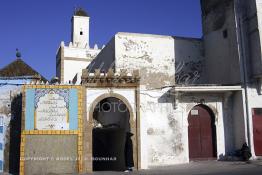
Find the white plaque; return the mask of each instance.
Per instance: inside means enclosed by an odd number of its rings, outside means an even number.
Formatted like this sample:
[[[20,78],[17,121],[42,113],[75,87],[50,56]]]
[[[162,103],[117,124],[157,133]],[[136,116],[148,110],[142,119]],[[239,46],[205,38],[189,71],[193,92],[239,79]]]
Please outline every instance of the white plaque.
[[[68,114],[68,110],[66,102],[63,96],[59,95],[55,90],[51,90],[44,95],[38,98],[40,99],[37,102],[35,112],[35,128],[38,130],[68,130],[69,128]]]
[[[191,110],[191,115],[198,115],[198,110]]]

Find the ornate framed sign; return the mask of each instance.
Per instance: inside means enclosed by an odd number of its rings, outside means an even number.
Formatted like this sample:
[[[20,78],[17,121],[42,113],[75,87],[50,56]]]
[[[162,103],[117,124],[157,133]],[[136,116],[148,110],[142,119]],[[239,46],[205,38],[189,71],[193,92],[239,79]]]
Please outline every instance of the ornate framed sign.
[[[34,128],[38,130],[69,130],[69,90],[67,89],[36,89],[35,92],[35,124]]]
[[[32,88],[26,87],[24,91],[25,95],[24,104],[25,104],[24,109],[25,109],[24,125],[25,130],[47,130],[45,131],[52,130],[78,130],[78,119],[80,115],[79,111],[81,107],[80,108],[81,102],[81,96],[79,99],[80,90],[81,86],[73,88],[69,86],[53,86],[49,88],[44,88],[38,87]]]

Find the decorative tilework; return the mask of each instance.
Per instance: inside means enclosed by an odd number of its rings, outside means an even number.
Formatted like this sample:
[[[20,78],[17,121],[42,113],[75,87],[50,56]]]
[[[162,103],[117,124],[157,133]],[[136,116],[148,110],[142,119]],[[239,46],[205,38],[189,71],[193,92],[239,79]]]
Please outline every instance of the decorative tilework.
[[[43,89],[35,89],[35,108],[37,108],[37,104],[38,104],[40,98],[47,94],[52,93],[58,94],[64,98],[64,100],[66,103],[67,109],[69,106],[69,90],[67,89],[45,89],[41,88]]]
[[[70,115],[69,120],[69,129],[72,130],[77,130],[78,128],[78,96],[77,89],[70,89],[69,94],[69,117]]]
[[[33,130],[34,128],[34,99],[33,101],[35,94],[35,89],[27,89],[26,92],[26,97],[25,104],[26,102],[25,117],[25,129],[28,130]]]

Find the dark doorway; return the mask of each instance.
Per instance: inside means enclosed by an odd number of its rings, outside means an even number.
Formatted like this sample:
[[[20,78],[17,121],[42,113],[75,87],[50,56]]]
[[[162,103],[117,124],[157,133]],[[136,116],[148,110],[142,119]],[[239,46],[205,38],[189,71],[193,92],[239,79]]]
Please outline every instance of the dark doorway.
[[[20,94],[12,100],[11,107],[11,113],[12,117],[10,123],[10,134],[9,153],[9,173],[16,175],[20,174],[19,173],[20,152],[21,132],[21,128],[22,108],[22,95]]]
[[[188,127],[189,149],[189,158],[190,160],[195,159],[207,159],[216,157],[216,135],[215,118],[213,113],[211,109],[210,109],[206,106],[202,105],[198,105],[191,109],[191,110],[188,116],[188,123],[189,123]]]
[[[100,101],[96,106],[93,115],[93,125],[94,123],[93,133],[92,138],[93,136],[93,171],[124,171],[128,166],[130,158],[132,159],[131,164],[132,164],[133,159],[132,140],[130,146],[130,122],[129,124],[130,115],[129,111],[126,105],[120,99],[113,97],[109,97]]]
[[[254,143],[255,155],[258,156],[262,156],[262,108],[254,108],[252,112],[253,112],[253,133]]]

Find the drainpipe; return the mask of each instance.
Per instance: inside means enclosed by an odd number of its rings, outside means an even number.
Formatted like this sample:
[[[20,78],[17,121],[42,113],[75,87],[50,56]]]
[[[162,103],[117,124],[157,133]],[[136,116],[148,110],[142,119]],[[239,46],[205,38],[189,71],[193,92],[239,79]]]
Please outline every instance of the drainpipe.
[[[236,29],[237,34],[238,48],[238,52],[240,59],[240,63],[242,68],[242,72],[244,73],[241,74],[244,88],[245,100],[245,106],[247,131],[247,135],[248,143],[246,143],[250,146],[251,143],[250,138],[250,123],[249,119],[250,119],[249,109],[248,90],[247,74],[246,59],[246,52],[245,47],[243,42],[244,38],[243,30],[242,28],[242,24],[243,20],[239,14],[238,14],[239,0],[235,0],[234,3],[234,12],[236,24],[237,31]]]

